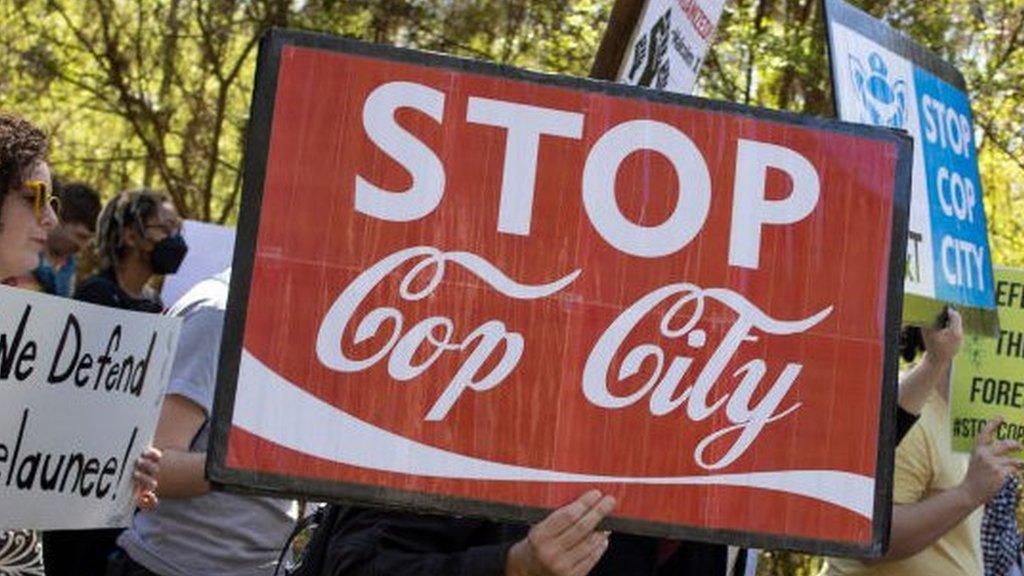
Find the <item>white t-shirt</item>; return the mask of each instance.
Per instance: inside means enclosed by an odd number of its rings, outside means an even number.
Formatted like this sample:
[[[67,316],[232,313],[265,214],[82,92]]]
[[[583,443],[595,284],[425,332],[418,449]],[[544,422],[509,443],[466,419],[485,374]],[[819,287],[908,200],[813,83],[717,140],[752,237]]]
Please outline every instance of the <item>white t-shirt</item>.
[[[249,496],[214,491],[202,496],[184,499],[162,498],[156,510],[136,513],[132,525],[118,538],[118,543],[134,561],[163,576],[269,576],[273,574],[278,556],[294,526],[298,506],[292,501]],[[167,393],[179,395],[198,405],[208,417],[192,443],[191,452],[206,452],[209,439],[209,420],[216,385],[219,353],[229,284],[229,271],[195,286],[172,306],[168,314],[183,317],[181,333]]]

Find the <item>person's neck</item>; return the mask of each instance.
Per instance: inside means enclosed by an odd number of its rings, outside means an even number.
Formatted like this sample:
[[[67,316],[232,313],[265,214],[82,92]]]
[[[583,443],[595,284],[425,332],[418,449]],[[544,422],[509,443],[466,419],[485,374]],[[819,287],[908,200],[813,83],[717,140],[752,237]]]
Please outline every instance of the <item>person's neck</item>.
[[[132,256],[115,265],[115,272],[119,286],[129,295],[135,298],[141,298],[144,294],[144,289],[151,276],[149,269],[143,265],[132,261]]]

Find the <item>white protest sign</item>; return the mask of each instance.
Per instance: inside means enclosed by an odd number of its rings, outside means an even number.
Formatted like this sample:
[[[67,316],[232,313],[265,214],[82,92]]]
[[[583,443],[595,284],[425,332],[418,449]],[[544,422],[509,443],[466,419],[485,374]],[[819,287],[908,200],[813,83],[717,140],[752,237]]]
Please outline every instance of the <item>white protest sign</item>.
[[[181,319],[118,310],[3,286],[0,293],[0,416],[0,528],[67,529],[127,526],[134,508],[132,497],[132,474],[135,461],[152,439],[178,340]]]
[[[161,292],[162,299],[169,307],[196,284],[219,273],[231,265],[235,240],[235,229],[227,227],[194,220],[185,220],[181,233],[190,248],[178,271],[165,277]]]
[[[726,0],[647,0],[625,52],[617,77],[618,82],[687,94],[692,92],[701,66],[711,43]]]

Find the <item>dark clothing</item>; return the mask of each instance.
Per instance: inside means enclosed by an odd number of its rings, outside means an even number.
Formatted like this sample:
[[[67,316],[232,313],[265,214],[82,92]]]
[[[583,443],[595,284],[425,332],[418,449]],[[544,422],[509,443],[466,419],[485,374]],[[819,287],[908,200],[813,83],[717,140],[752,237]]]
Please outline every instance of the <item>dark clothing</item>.
[[[500,524],[483,520],[423,515],[373,509],[354,508],[341,515],[333,527],[321,576],[504,576],[507,554],[512,545],[526,535],[528,527]],[[659,570],[658,563],[659,539],[612,533],[609,548],[589,576],[723,576],[726,571],[727,555],[725,546],[683,542]]]
[[[112,268],[108,268],[88,278],[75,290],[74,299],[100,305],[127,310],[154,313],[161,313],[164,308],[163,303],[155,293],[150,297],[137,298],[133,297],[123,290],[118,283],[115,272]]]
[[[365,576],[385,574],[392,576],[436,575],[459,576],[503,576],[508,549],[523,534],[524,530],[480,520],[409,514],[373,509],[352,508],[341,515],[332,530],[322,576]]]
[[[910,413],[899,406],[897,406],[896,433],[896,444],[898,445],[903,438],[918,420],[919,416]]]
[[[689,541],[680,541],[676,550],[668,560],[661,564],[655,574],[659,576],[719,576],[727,574],[728,562],[728,552],[726,546]],[[743,574],[745,566],[745,550],[742,551],[732,572],[736,574]],[[628,572],[617,572],[617,574],[628,574]]]
[[[105,576],[161,576],[151,571],[144,566],[134,561],[122,549],[118,549],[112,554],[106,569]]]
[[[115,547],[115,542],[122,529],[73,530],[47,531],[43,533],[43,553],[47,576],[75,575],[80,576],[101,576],[106,572],[107,556]]]

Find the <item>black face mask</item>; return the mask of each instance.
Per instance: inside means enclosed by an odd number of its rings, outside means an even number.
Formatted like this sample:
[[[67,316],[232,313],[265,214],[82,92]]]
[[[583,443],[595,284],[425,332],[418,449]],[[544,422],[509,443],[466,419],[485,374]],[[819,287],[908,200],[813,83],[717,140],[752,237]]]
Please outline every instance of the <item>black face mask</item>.
[[[154,248],[150,255],[150,263],[155,273],[160,275],[173,274],[178,270],[188,250],[188,246],[181,234],[176,234],[172,236],[168,236],[156,243]]]

